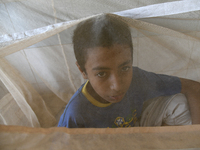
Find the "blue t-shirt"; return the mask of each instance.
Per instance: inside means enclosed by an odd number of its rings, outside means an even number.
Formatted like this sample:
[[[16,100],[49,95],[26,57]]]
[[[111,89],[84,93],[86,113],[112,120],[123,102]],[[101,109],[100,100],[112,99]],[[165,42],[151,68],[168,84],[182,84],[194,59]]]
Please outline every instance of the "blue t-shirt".
[[[133,75],[131,84],[127,92],[124,97],[120,102],[111,104],[106,107],[99,107],[94,105],[86,98],[82,92],[83,84],[72,97],[66,107],[61,117],[58,125],[59,127],[78,128],[84,127],[87,128],[104,128],[111,127],[109,128],[122,127],[133,127],[138,119],[141,115],[143,104],[144,101],[155,97],[162,96],[172,95],[178,93],[180,93],[181,89],[181,83],[178,77],[163,75],[145,71],[136,67],[133,67]]]

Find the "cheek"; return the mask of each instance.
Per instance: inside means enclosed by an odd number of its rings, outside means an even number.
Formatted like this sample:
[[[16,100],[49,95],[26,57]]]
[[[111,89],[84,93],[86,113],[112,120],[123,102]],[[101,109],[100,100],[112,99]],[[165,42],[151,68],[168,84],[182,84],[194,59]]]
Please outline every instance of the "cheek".
[[[127,84],[126,85],[126,86],[130,85],[132,80],[132,70],[130,70],[130,71],[122,76],[122,82]]]
[[[132,74],[133,76],[132,70],[128,77],[128,79],[131,85],[132,78]]]
[[[94,90],[99,94],[101,94],[101,95],[106,93],[106,91],[108,91],[109,84],[108,86],[107,82],[100,82],[102,81],[98,82],[98,80],[95,84],[95,86],[93,86]]]
[[[110,90],[109,89],[109,85],[107,83],[109,82],[105,82],[99,81],[98,80],[94,82],[90,81],[93,82],[91,84],[95,92],[101,97],[105,99],[107,96],[108,95],[109,95]]]

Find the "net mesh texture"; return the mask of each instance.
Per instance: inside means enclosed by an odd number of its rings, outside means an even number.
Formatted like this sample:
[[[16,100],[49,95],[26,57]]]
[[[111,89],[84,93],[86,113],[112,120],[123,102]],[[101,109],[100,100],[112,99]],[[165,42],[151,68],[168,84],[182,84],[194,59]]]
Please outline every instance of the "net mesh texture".
[[[14,149],[17,147],[21,149],[63,149],[67,147],[71,149],[115,149],[129,148],[142,149],[158,148],[159,149],[194,149],[200,147],[200,125],[195,125],[178,127],[147,127],[124,129],[76,129],[56,128],[59,119],[66,105],[75,92],[85,81],[82,77],[75,63],[76,61],[73,50],[72,41],[73,31],[78,23],[87,19],[93,17],[106,13],[117,14],[122,21],[127,22],[131,29],[133,45],[133,65],[145,70],[161,74],[171,75],[194,80],[200,82],[200,1],[196,0],[185,0],[181,1],[165,0],[134,0],[107,0],[109,1],[77,0],[72,1],[66,0],[51,1],[43,0],[39,1],[27,0],[1,0],[0,3],[0,75],[0,146],[3,149]]]

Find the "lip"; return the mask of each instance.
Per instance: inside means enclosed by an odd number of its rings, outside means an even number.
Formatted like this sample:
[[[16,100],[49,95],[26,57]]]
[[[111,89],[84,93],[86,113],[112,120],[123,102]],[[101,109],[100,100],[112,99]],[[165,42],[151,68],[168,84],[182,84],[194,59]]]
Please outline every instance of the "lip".
[[[121,100],[123,98],[124,94],[118,94],[120,95],[111,96],[111,99],[116,100]]]

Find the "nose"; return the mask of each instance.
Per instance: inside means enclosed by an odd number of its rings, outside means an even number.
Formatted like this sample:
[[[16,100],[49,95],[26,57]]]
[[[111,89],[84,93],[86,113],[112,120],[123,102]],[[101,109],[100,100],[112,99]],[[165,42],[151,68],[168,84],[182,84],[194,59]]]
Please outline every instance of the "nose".
[[[113,90],[117,92],[120,92],[120,90],[122,87],[122,80],[120,76],[118,75],[112,75],[110,78],[110,86],[111,90]]]

